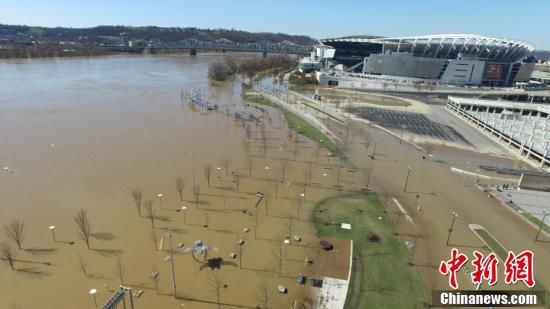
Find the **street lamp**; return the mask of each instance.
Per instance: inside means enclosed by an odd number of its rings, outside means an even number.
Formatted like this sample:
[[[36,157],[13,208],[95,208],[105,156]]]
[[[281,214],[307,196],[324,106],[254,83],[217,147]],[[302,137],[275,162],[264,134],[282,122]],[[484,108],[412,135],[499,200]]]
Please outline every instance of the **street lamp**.
[[[408,191],[407,190],[407,187],[410,174],[412,170],[412,169],[409,165],[407,168],[407,173],[404,185],[404,192]]]
[[[374,140],[373,153],[372,151],[371,159],[373,160],[375,159],[376,149],[377,144],[378,140]]]
[[[92,296],[94,303],[96,309],[98,308],[96,297],[97,289],[94,288],[89,291],[89,294],[92,295]]]
[[[458,215],[454,210],[451,214],[452,216],[452,220],[450,226],[448,230],[448,237],[446,243],[447,247],[449,244],[450,238],[452,233],[455,221],[458,217]]]
[[[184,220],[184,224],[187,224],[186,219],[186,212],[187,208],[186,206],[182,206],[181,209],[183,212]]]
[[[305,197],[305,193],[300,193],[300,203],[298,211],[298,221],[300,218],[300,213],[303,206],[304,201]]]
[[[466,167],[464,171],[463,169],[463,176],[464,174],[462,186],[464,187],[466,183],[467,176],[466,171],[467,173],[466,169]],[[466,162],[466,166],[470,166],[471,163],[470,162]]]
[[[164,194],[160,193],[158,195],[157,193],[158,200],[159,198],[160,208],[163,209],[163,205],[162,201],[163,195]]]
[[[169,255],[165,257],[165,261],[169,262],[170,263],[170,267],[172,278],[172,284],[174,296],[175,299],[176,297],[176,283],[174,265],[173,261],[172,242],[172,236],[171,228],[169,228],[166,234],[168,234],[167,235],[169,239]]]
[[[400,140],[400,144],[402,144],[403,137],[404,131],[404,129],[408,128],[406,127],[408,126],[405,125],[401,126],[401,131]]]
[[[543,211],[543,217],[540,224],[535,240],[536,241],[538,241],[538,238],[544,227],[544,222],[546,218],[550,213],[549,211]]]
[[[53,238],[54,242],[56,242],[55,232],[55,228],[57,228],[53,225],[49,227],[50,232],[51,231]]]

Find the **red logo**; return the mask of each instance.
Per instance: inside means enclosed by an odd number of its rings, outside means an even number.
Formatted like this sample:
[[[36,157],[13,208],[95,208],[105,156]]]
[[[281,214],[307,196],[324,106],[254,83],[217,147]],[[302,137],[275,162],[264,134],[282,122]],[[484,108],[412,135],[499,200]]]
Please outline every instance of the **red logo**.
[[[510,251],[505,262],[505,282],[508,284],[515,284],[519,281],[522,281],[530,288],[534,287],[535,283],[533,273],[533,263],[534,255],[532,251],[526,250],[517,255]]]
[[[459,253],[457,249],[453,248],[451,252],[451,259],[447,261],[442,261],[439,268],[439,272],[443,275],[449,275],[449,286],[454,289],[458,289],[458,285],[457,281],[456,274],[465,263],[467,262],[468,258],[465,254]]]

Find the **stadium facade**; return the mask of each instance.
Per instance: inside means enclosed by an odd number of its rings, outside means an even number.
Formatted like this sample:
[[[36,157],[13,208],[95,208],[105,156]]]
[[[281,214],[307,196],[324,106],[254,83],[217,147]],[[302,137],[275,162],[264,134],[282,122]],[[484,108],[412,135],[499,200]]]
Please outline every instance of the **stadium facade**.
[[[469,34],[446,34],[391,38],[362,36],[322,39],[311,56],[301,60],[299,68],[303,71],[325,71],[327,76],[335,76],[338,70],[356,78],[364,78],[402,83],[417,83],[439,85],[487,86],[494,87],[512,86],[517,82],[528,81],[534,69],[535,59],[527,55],[535,49],[532,44],[520,41],[487,37]],[[325,78],[329,83],[331,78]]]

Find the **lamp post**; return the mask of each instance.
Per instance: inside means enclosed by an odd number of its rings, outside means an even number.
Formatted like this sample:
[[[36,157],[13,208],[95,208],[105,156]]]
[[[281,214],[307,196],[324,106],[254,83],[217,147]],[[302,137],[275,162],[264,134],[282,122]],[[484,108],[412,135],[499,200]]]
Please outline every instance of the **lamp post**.
[[[539,236],[542,231],[544,227],[544,222],[547,216],[550,214],[549,211],[543,211],[543,217],[540,224],[535,240],[536,241],[538,241]]]
[[[97,289],[94,288],[89,291],[89,294],[92,296],[94,303],[96,309],[98,308],[96,297]]]
[[[172,284],[174,296],[175,299],[176,297],[176,283],[174,265],[173,261],[172,242],[172,236],[171,228],[169,228],[167,233],[166,233],[169,239],[169,255],[165,257],[165,261],[169,262],[170,264],[170,269],[172,277]]]
[[[409,165],[407,168],[407,173],[404,185],[404,192],[408,191],[407,190],[408,182],[410,174],[412,170],[412,169]]]
[[[372,151],[371,159],[373,160],[375,159],[376,149],[377,144],[378,140],[374,140],[373,153]]]
[[[184,224],[187,224],[186,219],[186,212],[187,208],[186,206],[182,206],[181,209],[183,212],[184,220]]]
[[[160,193],[158,195],[157,193],[158,200],[159,198],[160,208],[163,209],[163,203],[162,201],[163,195],[164,194]]]
[[[419,199],[420,195],[418,193],[416,196],[415,207],[416,207],[418,212],[420,212],[421,208],[420,210]]]
[[[304,201],[305,197],[305,193],[300,193],[300,203],[298,211],[298,220],[300,220],[300,213],[303,206]]]
[[[446,243],[447,247],[449,244],[450,238],[452,233],[455,221],[458,217],[458,215],[454,210],[451,215],[452,215],[452,220],[450,226],[448,230],[448,237]]]
[[[50,232],[51,231],[54,242],[56,242],[55,232],[55,228],[57,228],[53,225],[49,227]]]
[[[462,186],[464,187],[466,184],[467,176],[466,171],[467,173],[466,169],[464,170],[463,171],[463,181]],[[466,166],[470,166],[471,163],[470,162],[466,162]]]

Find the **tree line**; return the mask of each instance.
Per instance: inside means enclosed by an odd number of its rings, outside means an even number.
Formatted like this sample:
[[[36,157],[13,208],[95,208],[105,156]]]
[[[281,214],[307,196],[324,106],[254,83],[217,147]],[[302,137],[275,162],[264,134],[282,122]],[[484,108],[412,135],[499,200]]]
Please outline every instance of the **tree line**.
[[[225,60],[212,63],[208,71],[208,76],[211,80],[218,81],[224,81],[237,74],[241,74],[251,78],[260,73],[270,71],[275,74],[295,68],[297,64],[296,60],[288,56],[280,55],[261,58],[251,58],[240,60],[233,58],[226,58]]]

